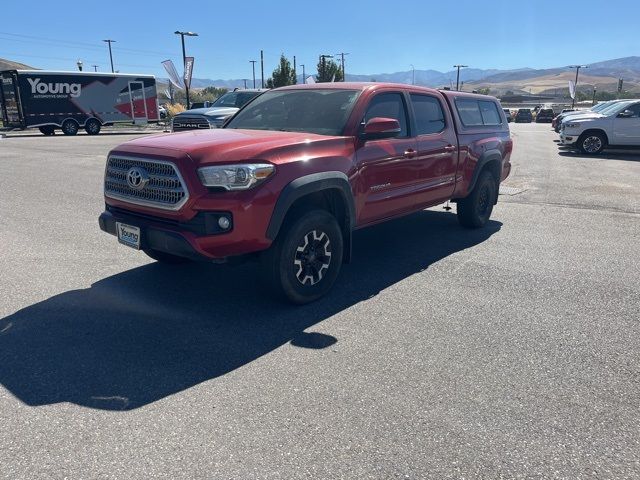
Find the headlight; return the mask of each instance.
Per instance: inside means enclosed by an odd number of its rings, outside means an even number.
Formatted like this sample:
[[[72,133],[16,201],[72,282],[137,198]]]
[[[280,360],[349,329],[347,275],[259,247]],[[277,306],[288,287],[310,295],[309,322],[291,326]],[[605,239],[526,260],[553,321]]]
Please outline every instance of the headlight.
[[[274,173],[275,169],[274,165],[268,164],[240,164],[238,165],[211,166],[198,169],[198,174],[202,183],[207,187],[214,187],[223,188],[226,190],[247,190],[261,183]]]
[[[566,123],[564,124],[566,128],[576,128],[580,126],[580,123]]]

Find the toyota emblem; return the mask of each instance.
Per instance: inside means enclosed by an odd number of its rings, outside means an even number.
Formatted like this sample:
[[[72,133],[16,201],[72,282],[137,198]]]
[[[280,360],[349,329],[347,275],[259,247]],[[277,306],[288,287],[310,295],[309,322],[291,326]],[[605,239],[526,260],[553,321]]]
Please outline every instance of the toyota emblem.
[[[149,181],[149,176],[145,169],[140,167],[133,167],[128,170],[126,177],[128,186],[135,190],[142,190],[146,186]]]

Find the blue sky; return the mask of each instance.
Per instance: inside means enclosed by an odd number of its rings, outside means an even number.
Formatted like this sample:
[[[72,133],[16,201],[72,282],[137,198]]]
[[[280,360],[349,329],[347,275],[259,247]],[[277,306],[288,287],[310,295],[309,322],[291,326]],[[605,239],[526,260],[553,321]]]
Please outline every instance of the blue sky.
[[[159,62],[170,57],[181,72],[181,46],[175,30],[189,30],[199,33],[199,37],[187,38],[187,54],[195,56],[194,77],[216,79],[251,78],[251,59],[259,60],[259,49],[265,50],[265,78],[272,71],[281,53],[306,65],[307,74],[314,70],[320,53],[350,52],[346,59],[347,73],[371,74],[410,70],[410,63],[417,69],[451,70],[453,64],[462,63],[479,68],[541,68],[592,62],[640,54],[637,41],[633,41],[636,20],[640,17],[640,0],[596,1],[504,0],[412,1],[312,1],[274,0],[270,2],[159,1],[65,2],[4,0],[1,8],[0,33],[0,56],[45,69],[75,70],[76,60],[81,58],[88,70],[96,63],[100,72],[109,70],[108,47],[100,40],[110,38],[117,40],[113,47],[115,68],[123,72],[165,75]],[[255,76],[260,76],[258,62]]]

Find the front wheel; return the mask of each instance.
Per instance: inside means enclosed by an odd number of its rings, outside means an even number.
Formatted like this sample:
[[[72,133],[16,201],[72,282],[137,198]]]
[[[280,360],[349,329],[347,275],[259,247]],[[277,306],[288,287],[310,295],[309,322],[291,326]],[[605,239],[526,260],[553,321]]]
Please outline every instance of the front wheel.
[[[323,210],[315,210],[293,218],[286,222],[271,248],[264,253],[261,258],[263,271],[266,281],[279,295],[296,304],[304,304],[314,301],[326,294],[332,287],[340,271],[343,255],[343,236],[335,217]]]
[[[577,143],[580,150],[582,153],[593,155],[601,153],[604,148],[606,144],[606,140],[603,134],[596,132],[592,133],[587,133],[580,136]]]
[[[55,127],[48,125],[47,126],[43,126],[39,127],[39,131],[46,136],[50,136],[55,134]]]
[[[458,200],[457,205],[457,214],[459,223],[466,228],[476,228],[483,227],[489,219],[495,202],[497,197],[497,183],[493,175],[488,171],[483,171],[480,176],[472,192],[465,198]]]

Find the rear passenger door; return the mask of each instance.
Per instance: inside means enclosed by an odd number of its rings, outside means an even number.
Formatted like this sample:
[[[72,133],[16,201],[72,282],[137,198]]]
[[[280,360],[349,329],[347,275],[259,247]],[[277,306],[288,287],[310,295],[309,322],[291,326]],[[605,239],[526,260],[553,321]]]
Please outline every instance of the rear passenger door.
[[[358,224],[370,223],[405,212],[411,211],[415,204],[416,193],[419,183],[418,175],[420,164],[416,156],[416,141],[411,132],[406,99],[404,94],[399,92],[382,92],[375,95],[370,101],[362,122],[362,127],[369,120],[376,117],[397,119],[401,127],[401,132],[397,137],[388,139],[370,140],[359,144],[356,154],[359,177],[358,188],[359,206]]]
[[[410,93],[410,101],[414,116],[416,133],[419,189],[416,199],[416,206],[428,206],[443,202],[450,198],[455,188],[455,178],[458,162],[458,145],[452,119],[441,100],[435,96],[427,94]]]

